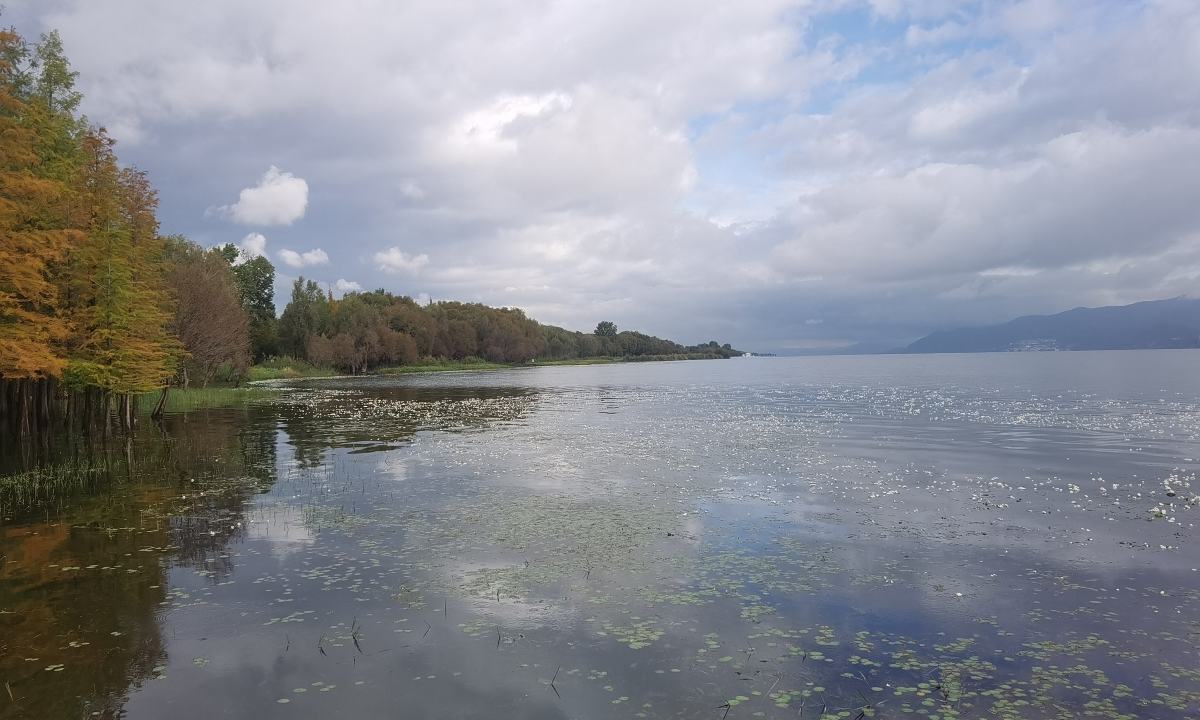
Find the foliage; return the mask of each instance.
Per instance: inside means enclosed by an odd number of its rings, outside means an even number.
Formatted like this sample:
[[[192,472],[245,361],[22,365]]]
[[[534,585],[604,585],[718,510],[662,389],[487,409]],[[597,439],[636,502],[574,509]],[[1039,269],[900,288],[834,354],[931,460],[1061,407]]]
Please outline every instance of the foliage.
[[[330,300],[322,290],[317,282],[300,277],[293,284],[292,297],[279,320],[279,347],[282,352],[293,357],[307,357],[309,338],[328,331]]]
[[[282,346],[319,367],[327,367],[350,373],[359,373],[381,367],[401,368],[418,364],[422,369],[467,366],[476,367],[521,364],[538,360],[573,361],[585,358],[694,359],[737,355],[728,344],[721,347],[715,343],[689,347],[638,332],[616,332],[615,324],[603,321],[592,335],[538,323],[516,308],[495,308],[476,303],[440,302],[422,306],[409,297],[394,295],[383,290],[348,294],[341,300],[335,300],[312,280],[298,279],[294,284],[292,298],[280,321]]]
[[[244,376],[250,364],[250,320],[237,286],[234,269],[220,250],[205,251],[184,238],[173,236],[167,254],[171,261],[169,280],[177,301],[174,328],[190,357],[187,363],[198,371],[204,387],[222,365],[229,364],[235,376]]]
[[[56,346],[67,336],[67,324],[57,312],[58,291],[50,274],[52,265],[63,257],[72,235],[66,229],[45,223],[48,209],[61,200],[67,190],[64,184],[38,175],[37,133],[22,124],[29,106],[17,96],[25,82],[14,63],[27,54],[22,41],[15,33],[3,30],[0,34],[0,377],[15,378],[58,376],[67,363]]]
[[[274,295],[275,267],[265,256],[250,256],[230,243],[218,250],[232,267],[243,306],[248,314],[251,351],[254,362],[261,362],[268,357],[275,356],[279,351],[279,334]]]
[[[81,150],[84,163],[73,190],[80,206],[73,219],[85,238],[72,251],[71,264],[63,274],[72,298],[66,309],[74,331],[68,369],[71,381],[123,394],[146,391],[162,385],[173,373],[182,347],[168,332],[172,302],[166,281],[166,264],[162,262],[164,244],[154,214],[158,201],[143,172],[119,168],[112,148],[115,143],[102,129],[83,138]]]
[[[0,382],[28,378],[65,378],[70,385],[126,395],[158,387],[172,375],[183,348],[167,329],[173,312],[156,217],[157,196],[144,173],[118,164],[111,139],[102,128],[93,128],[77,113],[82,97],[73,86],[78,73],[71,70],[57,33],[48,33],[32,48],[14,31],[0,31]]]

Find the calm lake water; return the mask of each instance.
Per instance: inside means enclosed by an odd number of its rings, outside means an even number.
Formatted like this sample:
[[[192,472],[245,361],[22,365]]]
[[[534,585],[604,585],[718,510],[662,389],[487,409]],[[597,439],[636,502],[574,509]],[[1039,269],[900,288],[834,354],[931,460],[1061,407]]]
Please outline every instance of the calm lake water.
[[[737,359],[295,382],[271,402],[168,416],[163,430],[144,421],[137,437],[97,458],[77,451],[75,472],[45,497],[3,495],[0,563],[0,716],[7,718],[753,718],[1195,718],[1200,710],[1200,565],[1194,542],[1200,458],[1200,351]]]

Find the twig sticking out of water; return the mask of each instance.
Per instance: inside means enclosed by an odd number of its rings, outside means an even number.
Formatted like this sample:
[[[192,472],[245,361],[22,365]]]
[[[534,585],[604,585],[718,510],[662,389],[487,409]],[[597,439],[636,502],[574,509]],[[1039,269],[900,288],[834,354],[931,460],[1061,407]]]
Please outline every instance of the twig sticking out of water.
[[[725,698],[722,693],[722,696],[725,701],[726,702],[722,705],[717,706],[717,709],[724,709],[725,713],[723,714],[722,719],[723,720],[728,716],[731,706],[727,698]]]
[[[361,646],[360,647],[361,625],[357,625],[357,619],[353,618],[351,630],[351,638],[356,648],[362,655],[363,653]]]
[[[557,696],[561,701],[561,696],[554,685],[557,675],[561,669],[560,665],[556,670],[556,671],[549,684],[548,683],[548,688],[553,689]]]
[[[857,693],[863,701],[863,705],[860,709],[860,715],[854,720],[861,720],[866,714],[866,710],[874,710],[873,705],[860,690],[856,690]]]
[[[431,629],[432,626],[427,622],[428,621],[423,620],[427,626],[427,630],[425,632],[422,636],[424,638],[428,633]]]
[[[786,677],[786,673],[779,672],[772,674],[776,678],[770,689],[768,691],[767,695],[769,696],[773,690],[784,677]]]

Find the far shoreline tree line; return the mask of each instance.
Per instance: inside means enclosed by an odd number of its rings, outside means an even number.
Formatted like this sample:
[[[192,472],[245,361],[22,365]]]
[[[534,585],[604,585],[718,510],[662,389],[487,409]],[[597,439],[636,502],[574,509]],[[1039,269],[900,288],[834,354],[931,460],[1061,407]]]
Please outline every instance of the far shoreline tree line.
[[[424,304],[381,290],[352,293],[338,299],[312,279],[296,279],[289,304],[277,319],[274,298],[275,269],[265,256],[249,257],[232,245],[206,249],[179,235],[160,235],[156,214],[158,197],[144,172],[118,164],[113,139],[78,113],[81,97],[58,35],[50,32],[31,45],[13,30],[0,30],[0,430],[7,436],[45,435],[53,427],[110,434],[115,427],[129,428],[136,422],[138,397],[160,390],[153,415],[161,415],[170,387],[207,386],[217,375],[237,383],[253,364],[284,356],[351,374],[430,361],[480,360],[507,364],[603,357],[635,359],[721,358],[739,354],[727,344],[682,345],[601,322],[594,333],[575,332],[531,320],[519,309],[449,301]]]

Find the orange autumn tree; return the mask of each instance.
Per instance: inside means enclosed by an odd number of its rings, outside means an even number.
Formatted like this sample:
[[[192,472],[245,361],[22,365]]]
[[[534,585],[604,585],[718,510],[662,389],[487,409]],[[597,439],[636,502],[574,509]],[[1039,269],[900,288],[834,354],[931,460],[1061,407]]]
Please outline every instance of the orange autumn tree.
[[[78,73],[71,70],[56,32],[45,35],[31,49],[15,31],[0,31],[0,411],[0,422],[17,422],[19,435],[44,427],[56,416],[71,420],[72,398],[83,399],[83,414],[103,420],[106,429],[113,398],[119,401],[122,425],[131,423],[137,394],[162,387],[173,372],[182,347],[168,330],[173,308],[156,212],[157,196],[143,172],[119,166],[111,140],[102,128],[92,128],[78,111],[82,96],[73,88]]]
[[[47,216],[66,193],[63,183],[39,175],[36,131],[24,125],[27,106],[14,92],[22,86],[24,79],[17,64],[26,54],[23,40],[13,31],[0,31],[0,376],[7,380],[58,377],[67,363],[58,345],[67,336],[67,325],[57,312],[58,292],[51,276],[52,265],[63,257],[71,236],[67,229],[47,222]]]

